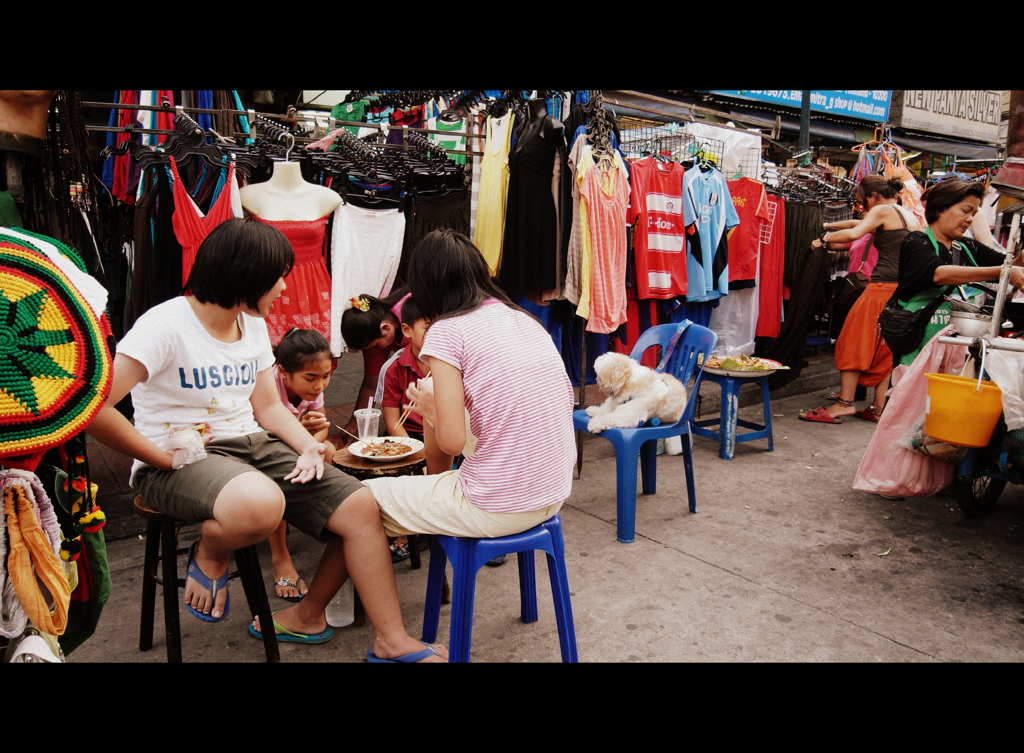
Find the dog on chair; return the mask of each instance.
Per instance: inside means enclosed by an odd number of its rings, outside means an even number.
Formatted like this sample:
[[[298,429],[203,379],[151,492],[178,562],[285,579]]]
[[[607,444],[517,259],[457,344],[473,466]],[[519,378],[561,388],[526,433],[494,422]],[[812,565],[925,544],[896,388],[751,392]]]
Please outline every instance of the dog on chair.
[[[655,371],[638,363],[625,354],[610,352],[598,357],[594,363],[597,385],[608,398],[600,405],[586,407],[586,414],[592,417],[588,424],[588,430],[592,433],[599,433],[609,428],[634,428],[656,417],[663,424],[673,424],[681,418],[687,402],[686,386],[673,376]]]

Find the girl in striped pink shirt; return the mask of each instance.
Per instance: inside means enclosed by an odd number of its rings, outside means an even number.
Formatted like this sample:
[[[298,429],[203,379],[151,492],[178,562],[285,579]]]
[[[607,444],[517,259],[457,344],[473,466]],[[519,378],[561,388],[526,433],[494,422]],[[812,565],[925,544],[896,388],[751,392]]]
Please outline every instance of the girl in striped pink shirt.
[[[535,318],[510,302],[506,295],[492,282],[484,257],[466,236],[450,230],[434,230],[416,246],[408,266],[411,292],[429,323],[420,357],[430,365],[431,377],[409,386],[406,397],[424,419],[425,442],[448,454],[467,456],[459,469],[429,476],[373,479],[365,482],[377,499],[388,535],[431,533],[480,538],[504,536],[530,528],[555,515],[570,493],[575,452],[572,418],[573,398],[572,387],[551,337]]]

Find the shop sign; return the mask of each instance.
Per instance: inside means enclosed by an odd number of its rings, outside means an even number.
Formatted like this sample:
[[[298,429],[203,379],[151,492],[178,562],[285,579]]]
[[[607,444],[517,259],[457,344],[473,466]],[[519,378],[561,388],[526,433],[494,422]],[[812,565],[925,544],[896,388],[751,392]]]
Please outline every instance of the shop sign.
[[[1002,103],[1002,90],[904,90],[898,97],[893,113],[900,113],[893,125],[941,134],[947,136],[996,143],[999,137]]]
[[[885,122],[888,118],[891,90],[810,90],[810,110],[877,122]],[[802,90],[715,90],[711,93],[798,108],[802,106]]]

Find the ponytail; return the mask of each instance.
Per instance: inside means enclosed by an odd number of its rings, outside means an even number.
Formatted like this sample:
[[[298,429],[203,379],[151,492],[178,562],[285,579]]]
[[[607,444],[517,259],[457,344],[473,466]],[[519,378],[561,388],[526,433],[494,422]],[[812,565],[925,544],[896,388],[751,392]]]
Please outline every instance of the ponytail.
[[[369,295],[362,295],[350,300],[351,306],[342,313],[341,334],[347,346],[355,350],[363,350],[372,342],[381,336],[380,327],[385,320],[390,320],[397,330],[401,325],[391,308],[408,292],[408,288],[400,288],[382,300]]]

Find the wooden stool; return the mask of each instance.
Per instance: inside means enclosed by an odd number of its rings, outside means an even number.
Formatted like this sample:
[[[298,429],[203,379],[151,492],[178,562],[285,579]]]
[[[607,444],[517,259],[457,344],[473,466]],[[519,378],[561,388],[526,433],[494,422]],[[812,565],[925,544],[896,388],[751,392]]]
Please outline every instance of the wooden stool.
[[[149,507],[140,495],[134,499],[135,512],[147,520],[147,526],[139,648],[142,652],[152,649],[155,611],[155,589],[157,582],[163,586],[164,616],[168,663],[182,663],[178,588],[184,588],[187,579],[177,576],[177,556],[188,552],[187,548],[177,548],[175,524],[184,522]],[[259,616],[267,662],[278,663],[280,658],[275,631],[266,629],[273,621],[260,567],[256,545],[251,545],[233,552],[236,570],[228,575],[229,579],[237,578],[241,581],[251,613]],[[158,574],[158,564],[162,561],[162,579]]]
[[[361,481],[372,479],[424,474],[426,467],[425,451],[421,450],[413,455],[391,462],[379,462],[366,459],[353,454],[345,447],[337,450],[331,462],[346,473]],[[407,537],[410,551],[410,569],[420,569],[421,559],[418,536],[414,534]],[[361,626],[365,624],[365,612],[356,590],[354,605],[354,625]],[[450,586],[446,577],[444,582],[443,603],[450,604]]]

